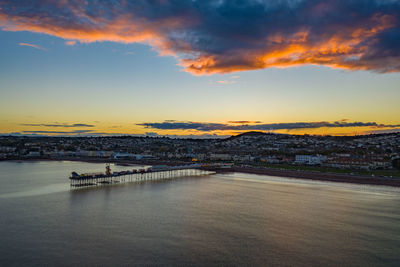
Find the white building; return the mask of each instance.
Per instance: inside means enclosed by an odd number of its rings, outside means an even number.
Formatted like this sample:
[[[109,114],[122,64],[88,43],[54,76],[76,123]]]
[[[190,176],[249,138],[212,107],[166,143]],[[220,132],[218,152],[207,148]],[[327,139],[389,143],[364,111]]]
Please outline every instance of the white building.
[[[295,163],[299,164],[316,165],[320,164],[327,160],[326,156],[320,155],[316,154],[318,155],[296,155],[295,158]]]
[[[154,156],[145,154],[140,154],[122,153],[115,153],[113,156],[114,159],[134,159],[138,160],[145,159],[151,159],[155,158]]]

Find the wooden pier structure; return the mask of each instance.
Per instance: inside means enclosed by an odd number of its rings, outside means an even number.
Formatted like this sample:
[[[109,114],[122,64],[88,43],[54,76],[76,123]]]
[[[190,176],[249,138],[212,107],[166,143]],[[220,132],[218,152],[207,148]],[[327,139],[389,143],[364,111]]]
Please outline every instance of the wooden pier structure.
[[[190,164],[192,165],[176,166],[169,167],[165,166],[160,167],[156,166],[145,169],[138,169],[116,172],[111,172],[110,165],[106,165],[106,172],[79,174],[73,171],[69,178],[71,187],[83,187],[118,184],[133,182],[153,181],[173,179],[181,177],[210,175],[216,172],[202,169],[200,165],[196,164]]]

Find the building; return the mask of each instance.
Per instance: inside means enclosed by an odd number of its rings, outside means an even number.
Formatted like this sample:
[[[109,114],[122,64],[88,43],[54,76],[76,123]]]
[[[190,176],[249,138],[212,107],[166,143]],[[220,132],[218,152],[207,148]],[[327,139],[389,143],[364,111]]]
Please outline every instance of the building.
[[[315,165],[319,165],[323,163],[323,162],[327,160],[326,156],[321,155],[317,154],[318,155],[296,155],[295,158],[295,163],[298,164]]]

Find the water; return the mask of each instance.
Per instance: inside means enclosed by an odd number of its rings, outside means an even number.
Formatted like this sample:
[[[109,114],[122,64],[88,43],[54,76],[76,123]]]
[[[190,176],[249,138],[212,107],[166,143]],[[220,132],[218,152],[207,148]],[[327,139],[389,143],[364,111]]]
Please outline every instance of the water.
[[[70,190],[67,177],[72,170],[83,172],[104,170],[104,164],[69,162],[0,162],[0,266],[51,265],[63,266],[80,265],[113,266],[132,265],[244,265],[323,266],[400,266],[400,190],[396,188],[310,181],[238,173],[179,179],[169,181],[135,184],[127,184]],[[128,168],[114,166],[114,170]]]

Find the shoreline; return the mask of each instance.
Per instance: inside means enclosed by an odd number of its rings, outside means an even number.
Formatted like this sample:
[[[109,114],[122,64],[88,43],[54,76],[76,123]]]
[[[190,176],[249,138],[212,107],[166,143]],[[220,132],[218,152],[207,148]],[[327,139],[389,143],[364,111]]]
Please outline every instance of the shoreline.
[[[376,185],[398,187],[400,187],[400,178],[390,178],[375,176],[375,177],[363,175],[355,175],[341,174],[322,172],[313,171],[309,171],[285,170],[279,170],[268,168],[260,168],[238,167],[234,167],[224,172],[240,172],[244,173],[265,175],[274,176],[297,179],[302,179],[311,180],[332,182],[349,183],[355,184]]]
[[[334,182],[358,184],[390,186],[395,187],[400,187],[400,178],[392,177],[391,178],[379,176],[359,175],[360,174],[354,175],[314,171],[296,170],[288,170],[271,168],[253,167],[242,167],[233,166],[233,167],[224,169],[220,168],[209,168],[217,173],[238,172],[252,174],[266,175],[280,177],[299,179]],[[74,158],[64,158],[60,159],[48,158],[42,158],[40,159],[13,159],[1,160],[1,161],[24,162],[51,161],[71,161],[91,163],[113,163],[121,166],[142,165],[173,165],[186,164],[189,162],[177,161],[172,162],[170,161],[159,161],[123,160],[97,159],[88,159],[82,158],[78,159]]]
[[[159,160],[155,161],[131,160],[123,160],[119,159],[115,160],[111,159],[105,159],[99,158],[95,159],[91,158],[78,158],[80,159],[74,158],[34,158],[30,159],[4,159],[0,160],[0,162],[4,161],[17,162],[27,162],[50,161],[70,161],[74,162],[97,163],[113,163],[121,166],[146,165],[165,165],[172,166],[182,164],[186,164],[189,162],[179,161],[173,161],[175,162],[167,161],[163,161]]]

